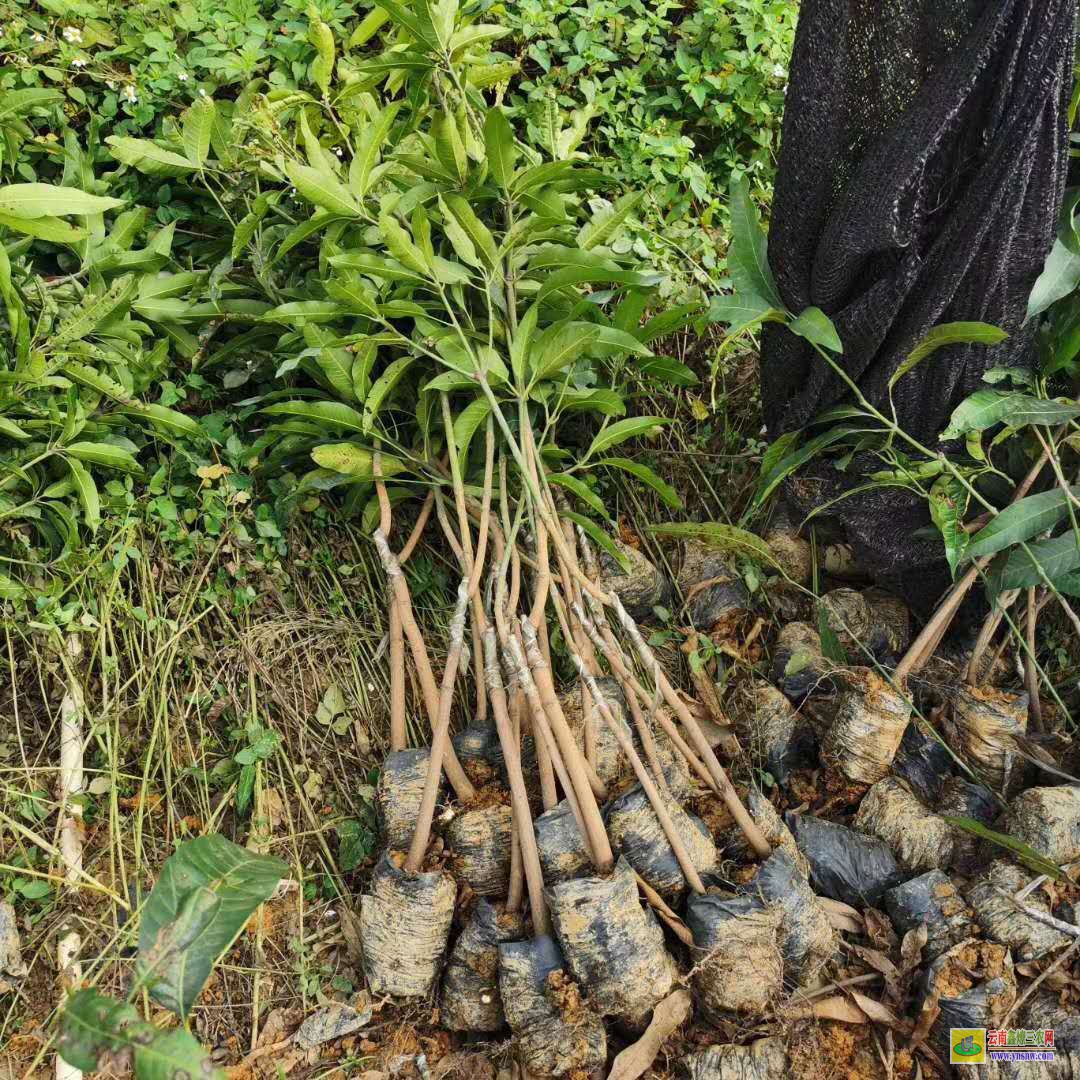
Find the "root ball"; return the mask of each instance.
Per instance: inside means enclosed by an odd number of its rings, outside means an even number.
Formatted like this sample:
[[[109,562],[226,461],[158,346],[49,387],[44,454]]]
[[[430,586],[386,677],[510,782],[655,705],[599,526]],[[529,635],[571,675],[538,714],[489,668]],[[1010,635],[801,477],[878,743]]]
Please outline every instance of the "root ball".
[[[865,795],[853,821],[856,830],[883,840],[895,854],[902,869],[914,873],[946,867],[950,864],[952,856],[953,829],[939,816],[926,808],[903,781],[895,777],[887,777],[873,785]]]
[[[937,805],[937,812],[942,816],[968,817],[985,825],[991,825],[997,816],[997,804],[991,792],[984,786],[971,783],[959,776],[948,777],[943,784]],[[985,863],[979,854],[980,842],[977,836],[955,826],[951,826],[953,835],[951,869],[968,877],[975,873]]]
[[[455,875],[480,896],[501,896],[505,894],[509,883],[513,825],[511,808],[506,805],[495,805],[462,812],[455,816],[445,829],[445,837],[453,854],[451,867]]]
[[[788,698],[797,703],[815,692],[829,692],[834,688],[828,674],[835,666],[823,656],[819,632],[807,622],[791,622],[782,627],[779,633],[773,659],[773,674],[775,683]]]
[[[1080,786],[1062,785],[1046,787],[1034,787],[1013,798],[1007,809],[1003,831],[1022,841],[1058,865],[1080,860]]]
[[[856,668],[844,673],[844,686],[839,693],[835,718],[823,742],[821,756],[824,763],[849,781],[872,785],[887,776],[909,721],[910,711],[907,700],[870,668]]]
[[[626,570],[606,551],[600,551],[600,585],[605,591],[613,591],[636,622],[646,622],[654,619],[654,608],[669,606],[673,588],[667,576],[638,550],[617,539],[613,541],[627,564]]]
[[[427,996],[436,981],[448,941],[456,898],[456,886],[452,877],[443,871],[409,873],[398,865],[398,854],[385,854],[372,873],[369,893],[361,897],[360,919],[364,970],[372,993],[405,998]]]
[[[1014,736],[1025,734],[1027,725],[1028,695],[1013,695],[990,688],[962,686],[952,690],[948,697],[951,708],[951,726],[956,739],[951,745],[965,757],[993,791],[1004,795],[1020,786],[1022,761],[1015,752]]]
[[[971,937],[973,933],[974,910],[969,907],[952,881],[940,870],[935,869],[892,888],[883,895],[886,909],[897,931],[903,935],[923,924],[927,926],[927,940],[923,955],[929,960],[933,960],[956,944]]]
[[[594,712],[595,706],[590,698],[586,711],[583,690],[576,688],[560,695],[560,704],[579,748],[584,748],[585,724],[591,723],[595,732],[595,759],[594,766],[599,777],[606,785],[615,784],[632,773],[629,764],[625,759],[615,735],[602,717]],[[608,677],[595,680],[600,692],[614,719],[632,739],[636,736],[629,721],[626,702],[621,688],[615,679]]]
[[[732,569],[717,550],[699,541],[691,541],[686,544],[677,582],[685,603],[685,612],[692,624],[700,629],[723,634],[733,632],[750,610],[749,593],[740,575]]]
[[[375,797],[376,812],[386,847],[392,850],[407,849],[411,840],[419,811],[430,755],[428,748],[399,750],[386,756],[378,780]]]
[[[713,1045],[684,1057],[679,1065],[688,1080],[783,1080],[788,1074],[788,1053],[783,1037],[761,1038],[746,1046],[732,1045]]]
[[[588,849],[568,802],[564,800],[534,820],[534,828],[544,881],[549,886],[581,876],[590,872],[593,866]]]
[[[1027,885],[1031,878],[1015,865],[1003,860],[997,860],[967,889],[967,898],[986,937],[1011,948],[1017,958],[1026,961],[1035,960],[1070,942],[1065,934],[1025,914],[1007,897],[996,890],[1014,894]],[[1025,906],[1048,914],[1051,908],[1043,895],[1037,890],[1023,900]]]

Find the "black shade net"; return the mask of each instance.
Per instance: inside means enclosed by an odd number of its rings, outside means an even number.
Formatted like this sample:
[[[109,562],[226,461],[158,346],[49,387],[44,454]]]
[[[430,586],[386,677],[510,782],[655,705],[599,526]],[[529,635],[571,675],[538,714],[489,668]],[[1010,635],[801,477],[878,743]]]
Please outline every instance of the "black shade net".
[[[998,346],[956,345],[939,350],[898,383],[893,393],[900,425],[933,448],[953,409],[976,388],[987,369],[1031,364],[1034,326],[1024,324],[1028,297],[1052,243],[1065,182],[1068,97],[1071,89],[1076,0],[805,0],[801,11],[784,119],[781,157],[770,228],[769,258],[784,302],[794,313],[815,305],[832,317],[844,345],[840,363],[870,401],[887,413],[889,377],[935,324],[980,320],[1002,327],[1011,335]],[[948,583],[941,541],[923,530],[930,523],[924,500],[899,488],[849,494],[830,508],[871,573],[925,610]],[[766,327],[762,353],[762,395],[770,438],[803,426],[850,392],[807,343],[775,323]],[[787,485],[786,498],[803,515],[866,482],[859,469],[881,469],[881,461],[856,458],[843,474],[820,462]]]

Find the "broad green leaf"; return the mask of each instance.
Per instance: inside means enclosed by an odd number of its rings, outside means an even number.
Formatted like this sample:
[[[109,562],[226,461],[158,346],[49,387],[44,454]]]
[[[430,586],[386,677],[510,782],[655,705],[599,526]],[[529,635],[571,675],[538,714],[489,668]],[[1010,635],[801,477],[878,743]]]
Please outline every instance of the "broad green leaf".
[[[49,341],[50,347],[55,349],[72,342],[84,339],[100,327],[127,309],[136,293],[138,283],[133,275],[118,278],[101,296],[87,298],[53,333]]]
[[[793,333],[821,347],[837,353],[843,353],[842,342],[832,320],[818,307],[809,307],[788,323],[788,329]]]
[[[484,397],[477,397],[458,413],[453,422],[454,441],[457,447],[459,466],[464,473],[470,445],[477,431],[485,422],[491,411],[489,401]]]
[[[365,433],[370,432],[380,411],[402,378],[414,362],[416,357],[406,356],[392,361],[373,384],[364,402],[363,429]]]
[[[11,229],[32,237],[54,243],[72,245],[86,238],[89,234],[86,229],[71,226],[58,217],[42,217],[31,219],[21,218],[5,213],[0,213],[0,226]]]
[[[25,116],[32,108],[44,107],[58,103],[64,99],[63,92],[55,89],[35,88],[27,88],[19,90],[6,90],[0,103],[0,120],[5,120],[15,116]]]
[[[89,1073],[97,1071],[104,1055],[120,1055],[127,1051],[133,1055],[134,1075],[140,1080],[175,1080],[180,1077],[202,1080],[224,1080],[224,1072],[213,1063],[209,1054],[189,1031],[183,1028],[163,1030],[143,1020],[135,1006],[110,998],[93,989],[75,991],[66,1002],[60,1015],[57,1047],[60,1057],[74,1069]]]
[[[637,368],[638,372],[644,379],[680,387],[688,387],[697,384],[699,380],[696,374],[685,364],[669,356],[654,356],[642,359]]]
[[[510,345],[510,360],[516,383],[520,386],[524,386],[528,375],[530,350],[535,333],[539,312],[539,305],[533,303],[520,318]]]
[[[607,416],[623,416],[626,411],[625,401],[618,393],[609,389],[582,390],[574,388],[559,387],[558,392],[560,412],[577,411],[591,411]]]
[[[70,443],[64,448],[67,455],[81,462],[97,465],[135,474],[141,473],[142,469],[132,454],[128,451],[108,443],[94,443],[86,441]]]
[[[210,150],[211,133],[215,122],[216,108],[213,99],[207,96],[199,96],[187,111],[184,118],[182,132],[183,143],[189,160],[201,169],[204,165]]]
[[[202,441],[207,439],[207,433],[194,418],[174,409],[154,403],[141,405],[131,415],[141,416],[149,420],[155,427],[172,436],[184,436]]]
[[[81,462],[73,457],[69,457],[67,461],[78,496],[83,508],[84,518],[88,527],[92,533],[97,531],[101,521],[100,500],[96,484],[91,474]]]
[[[929,498],[929,507],[932,520],[939,530],[944,542],[946,558],[954,580],[957,568],[966,555],[967,535],[963,528],[963,520],[968,504],[968,492],[956,478],[950,475],[942,475],[932,485]]]
[[[382,213],[379,219],[379,230],[392,256],[400,263],[425,278],[429,275],[428,261],[421,250],[414,242],[409,232],[390,213]]]
[[[134,403],[123,386],[110,376],[88,365],[73,361],[68,361],[61,369],[62,373],[75,382],[128,406]]]
[[[993,389],[979,389],[963,401],[953,412],[948,426],[940,438],[945,441],[958,438],[972,431],[981,431],[1001,423],[1016,427],[1032,424],[1055,425],[1080,416],[1080,406],[1072,404],[1035,398],[1029,395]]]
[[[606,285],[622,285],[634,288],[647,288],[655,284],[655,276],[625,270],[594,267],[568,266],[546,276],[534,300],[539,303],[554,292],[579,284]]]
[[[586,458],[603,453],[612,447],[632,438],[646,434],[672,422],[669,418],[653,416],[638,416],[618,421],[602,429],[594,438],[586,454]]]
[[[751,558],[761,564],[776,565],[776,558],[766,542],[752,533],[737,527],[720,523],[707,522],[703,523],[686,522],[656,525],[648,527],[647,531],[655,535],[684,540],[693,540],[720,551],[730,552]]]
[[[716,322],[728,325],[728,337],[735,337],[763,321],[785,321],[786,313],[751,291],[742,291],[730,295],[716,295],[711,299],[706,318],[711,322]]]
[[[1058,537],[1035,542],[1021,547],[1014,547],[1002,556],[1002,565],[995,564],[990,575],[996,593],[1044,584],[1044,574],[1051,582],[1080,568],[1080,542],[1075,534],[1070,531]]]
[[[499,263],[498,251],[494,239],[487,227],[477,216],[467,201],[460,195],[448,193],[441,200],[460,227],[468,237],[475,250],[489,269],[494,269]]]
[[[319,18],[316,13],[311,18],[308,35],[308,40],[315,49],[316,55],[311,64],[311,74],[312,80],[320,90],[324,98],[327,96],[334,69],[335,59],[335,45],[333,33],[329,26]]]
[[[456,118],[447,110],[438,114],[432,123],[431,130],[436,155],[443,168],[460,183],[464,183],[468,173],[468,158],[465,146],[458,128]]]
[[[339,318],[343,313],[341,305],[335,300],[317,300],[295,301],[282,304],[262,313],[262,321],[291,323],[298,326],[308,321],[323,322]]]
[[[252,209],[239,221],[233,234],[230,253],[233,260],[237,259],[253,237],[270,206],[270,200],[268,196],[260,193],[252,203]]]
[[[1009,835],[992,830],[982,823],[967,817],[943,815],[944,821],[980,839],[988,841],[1013,853],[1023,863],[1036,874],[1045,875],[1055,881],[1061,881],[1065,875],[1059,866],[1036,851],[1027,844]]]
[[[647,356],[652,354],[648,348],[631,335],[617,329],[592,323],[571,321],[554,324],[534,338],[530,352],[533,383],[554,375],[571,365],[579,356],[589,351],[596,351],[601,345],[605,354],[623,352]]]
[[[674,509],[682,509],[683,504],[679,496],[673,487],[662,479],[650,468],[642,463],[621,457],[609,457],[598,460],[594,465],[616,468],[629,473],[654,490],[668,507]]]
[[[362,131],[355,147],[349,173],[349,184],[352,191],[358,198],[363,198],[368,192],[371,182],[372,173],[380,158],[381,153],[402,102],[392,102],[381,110],[377,118],[366,126]]]
[[[989,345],[997,344],[1009,336],[1004,330],[990,324],[975,321],[940,324],[932,328],[922,340],[908,355],[891,376],[888,386],[890,390],[902,378],[924,359],[940,348],[954,344],[973,343]]]
[[[15,422],[5,417],[0,417],[0,436],[23,441],[30,439],[32,436]]]
[[[321,467],[353,478],[359,481],[371,481],[375,480],[373,451],[353,443],[329,443],[315,447],[311,452],[312,459]],[[380,470],[383,477],[389,478],[406,471],[402,462],[383,453],[380,459]]]
[[[105,141],[115,159],[147,175],[163,177],[179,177],[195,171],[196,167],[190,160],[178,153],[166,149],[149,140],[116,135],[107,137]]]
[[[462,53],[470,49],[504,37],[511,33],[511,29],[507,26],[503,26],[492,24],[473,24],[458,29],[450,39],[448,47],[452,59],[456,59]]]
[[[629,560],[614,542],[610,536],[590,519],[573,511],[562,510],[559,514],[580,526],[584,532],[622,568],[624,572],[629,572],[630,568]]]
[[[983,528],[971,538],[965,554],[971,558],[978,558],[1001,551],[1013,545],[1033,538],[1053,527],[1068,514],[1068,503],[1065,494],[1058,489],[1029,496],[1004,508]],[[1080,498],[1080,487],[1071,487],[1070,492],[1074,498]]]
[[[607,244],[643,198],[643,192],[631,192],[622,197],[611,207],[599,212],[580,230],[577,238],[579,246],[584,250]]]
[[[213,833],[184,843],[165,863],[143,911],[139,935],[137,969],[139,977],[147,981],[152,998],[182,1018],[186,1017],[209,977],[213,965],[232,944],[255,909],[270,896],[289,868],[280,860],[244,849]]]
[[[813,458],[823,449],[849,436],[858,430],[849,426],[841,426],[829,430],[809,440],[801,446],[782,456],[766,454],[762,462],[762,469],[751,506],[755,509],[761,506],[784,479]],[[782,444],[785,449],[796,441],[798,437],[797,433],[787,433],[780,438],[786,441]]]
[[[72,215],[87,215],[98,214],[124,205],[124,200],[98,196],[84,192],[76,188],[39,183],[0,184],[0,213],[21,219],[34,219]]]
[[[610,515],[602,499],[584,482],[571,474],[565,473],[550,473],[547,478],[550,482],[567,489],[602,517],[610,519]]]
[[[364,416],[355,409],[343,403],[326,401],[312,401],[296,400],[277,403],[267,407],[263,411],[269,415],[282,416],[293,416],[323,424],[329,424],[359,433],[366,433]]]
[[[506,114],[496,105],[489,109],[484,120],[484,146],[487,152],[487,167],[492,179],[504,191],[509,189],[517,161],[517,148],[514,144],[514,133]]]
[[[1054,242],[1043,269],[1035,283],[1029,298],[1026,317],[1029,320],[1039,315],[1057,301],[1075,291],[1080,283],[1080,252],[1065,243],[1059,237]]]
[[[363,216],[362,208],[355,200],[347,187],[333,175],[300,163],[290,161],[285,164],[285,171],[301,196],[314,205],[340,216],[351,218],[359,218]]]
[[[728,266],[737,293],[749,292],[766,301],[769,307],[783,311],[785,307],[774,280],[768,261],[767,239],[751,196],[748,181],[744,175],[733,176],[730,189],[730,203],[732,230],[732,240],[728,252]]]
[[[312,322],[304,324],[303,332],[305,340],[315,351],[316,362],[333,391],[342,399],[353,402],[357,400],[354,392],[352,372],[354,359],[353,354],[346,348],[331,344],[335,339],[335,335]]]
[[[388,12],[381,7],[376,6],[369,11],[353,31],[347,43],[347,49],[357,48],[367,43],[390,18]]]

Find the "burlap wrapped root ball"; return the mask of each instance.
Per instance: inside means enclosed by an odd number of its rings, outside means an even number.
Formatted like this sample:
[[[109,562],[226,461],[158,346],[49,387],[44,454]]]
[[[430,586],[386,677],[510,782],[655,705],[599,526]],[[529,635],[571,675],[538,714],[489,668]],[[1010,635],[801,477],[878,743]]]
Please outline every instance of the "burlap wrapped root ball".
[[[905,782],[895,777],[887,777],[874,784],[864,796],[853,821],[856,830],[883,840],[893,851],[901,868],[913,874],[949,866],[952,858],[953,829],[940,817],[925,807],[915,796]]]
[[[793,770],[812,764],[816,758],[816,739],[809,725],[796,711],[789,699],[778,688],[763,680],[756,678],[736,695],[736,721],[743,744],[748,750],[753,761],[761,765],[782,785]]]
[[[870,647],[878,657],[898,657],[904,653],[912,640],[912,616],[908,606],[898,597],[880,588],[871,588],[863,592],[863,598],[868,606],[869,615]]]
[[[821,596],[820,605],[827,624],[836,636],[852,664],[866,664],[872,651],[872,621],[870,607],[861,593],[854,589],[845,587],[831,590]]]
[[[823,655],[820,635],[816,628],[805,622],[791,622],[784,625],[779,633],[773,655],[773,678],[777,686],[788,698],[797,703],[812,694],[831,692],[835,686],[829,674],[838,667]]]
[[[626,565],[625,569],[605,550],[600,551],[600,588],[613,592],[636,622],[646,622],[655,619],[654,609],[658,607],[668,608],[673,594],[672,585],[666,574],[638,550],[617,539],[614,542]]]
[[[791,832],[771,802],[756,787],[750,787],[747,792],[745,803],[752,819],[772,849],[786,852],[801,876],[806,879],[809,875],[809,864],[799,849]],[[756,861],[757,857],[741,828],[733,821],[718,837],[724,855],[743,863]]]
[[[533,940],[501,945],[499,949],[499,987],[507,1022],[514,1034],[521,1063],[535,1076],[562,1076],[570,1072],[587,1073],[603,1065],[607,1055],[606,1032],[600,1016],[582,1001],[580,991],[567,973],[563,956],[556,942],[546,935]]]
[[[994,861],[967,889],[966,896],[986,937],[1009,947],[1017,960],[1030,961],[1035,960],[1069,943],[1071,939],[1060,931],[1025,914],[1010,898],[1030,883],[1033,878],[1015,865],[1003,859]],[[1050,915],[1050,904],[1041,890],[1036,890],[1023,900],[1024,907]]]
[[[946,779],[942,786],[936,809],[941,817],[965,817],[987,826],[993,824],[998,812],[998,804],[989,789],[980,784],[973,784],[958,775]],[[958,826],[950,826],[953,832],[952,855],[950,866],[955,872],[969,877],[985,865],[979,838]]]
[[[403,850],[408,848],[415,828],[431,754],[426,747],[392,752],[386,756],[376,785],[375,802],[377,817],[386,848],[393,850]]]
[[[511,808],[507,805],[498,804],[458,813],[445,828],[444,835],[452,854],[450,867],[456,878],[466,883],[479,896],[505,896],[509,883],[513,826]]]
[[[447,946],[453,917],[457,890],[453,877],[444,871],[409,873],[401,865],[404,860],[400,853],[391,852],[384,855],[375,868],[370,881],[370,892],[361,897],[360,922],[364,969],[371,993],[406,998],[427,996],[436,981]]]
[[[822,762],[831,770],[851,783],[872,785],[887,776],[911,716],[908,701],[884,679],[870,668],[855,668],[843,673],[843,685],[838,695],[834,720],[823,741],[821,752]]]
[[[884,894],[885,907],[896,931],[902,936],[924,924],[927,930],[927,940],[922,954],[927,961],[934,959],[958,943],[975,936],[974,911],[966,902],[956,885],[940,870],[934,869],[894,887]]]
[[[741,576],[726,560],[722,553],[700,541],[688,541],[685,546],[677,580],[678,589],[684,599],[684,615],[698,629],[724,635],[733,633],[750,611],[750,594]]]
[[[632,769],[622,752],[616,737],[582,686],[561,693],[559,699],[562,710],[579,748],[585,750],[585,725],[591,725],[595,735],[595,756],[593,764],[598,777],[606,785],[616,785],[632,776]],[[635,737],[623,692],[617,681],[609,676],[595,680],[612,717],[628,736]]]
[[[520,939],[524,931],[524,918],[518,913],[507,912],[481,899],[473,907],[458,938],[451,951],[442,978],[440,1000],[440,1015],[442,1026],[451,1030],[471,1032],[496,1032],[504,1026],[505,1018],[498,983],[499,945]]]
[[[687,884],[681,868],[658,817],[641,786],[637,785],[613,801],[607,809],[607,831],[613,847],[623,855],[638,874],[659,893],[669,899],[675,899],[685,892]],[[684,810],[674,799],[666,798],[664,804],[696,870],[702,875],[714,872],[719,861],[716,845],[706,826],[700,819]]]
[[[579,877],[590,872],[593,866],[589,850],[568,802],[563,800],[550,810],[537,817],[533,822],[544,882],[549,886]]]
[[[689,1054],[680,1061],[681,1072],[690,1080],[783,1080],[790,1074],[787,1046],[784,1038],[779,1035],[760,1039],[745,1046],[730,1044],[709,1046],[702,1050]]]
[[[1026,734],[1029,699],[1026,694],[1016,695],[990,688],[962,686],[951,689],[947,696],[950,707],[946,730],[949,743],[974,769],[982,781],[995,792],[1005,796],[1023,786],[1023,759],[1016,753],[1015,737]]]
[[[1034,787],[1013,798],[1008,807],[1004,819],[1003,832],[1027,844],[1041,855],[1060,865],[1080,860],[1080,785],[1060,785],[1045,787]]]
[[[673,959],[666,951],[663,933],[651,910],[641,908],[635,876],[626,858],[620,858],[609,877],[591,876],[554,885],[549,889],[549,905],[555,932],[573,976],[601,1015],[609,1016],[633,1031],[646,1026],[654,1006],[670,992],[677,973]]]
[[[761,1017],[783,993],[782,927],[785,913],[779,906],[765,906],[756,898],[748,896],[725,896],[711,893],[691,896],[686,907],[686,921],[694,940],[692,981],[697,1002],[705,1018],[713,1024],[739,1017]]]

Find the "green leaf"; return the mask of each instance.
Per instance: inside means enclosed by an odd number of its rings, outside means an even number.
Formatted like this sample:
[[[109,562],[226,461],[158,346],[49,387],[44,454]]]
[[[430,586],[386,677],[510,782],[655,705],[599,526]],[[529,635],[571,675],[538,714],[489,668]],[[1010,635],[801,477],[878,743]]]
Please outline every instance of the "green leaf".
[[[189,160],[199,168],[203,168],[210,149],[211,134],[216,116],[216,107],[212,98],[200,95],[187,111],[184,118],[182,132],[183,143]]]
[[[230,253],[232,259],[236,260],[253,237],[270,206],[269,196],[260,193],[252,204],[252,208],[238,223],[233,235]]]
[[[72,245],[84,239],[89,235],[86,229],[71,226],[58,217],[41,217],[33,219],[20,218],[4,213],[0,213],[0,226],[17,231],[32,237],[54,243]]]
[[[567,266],[547,276],[535,298],[538,303],[553,293],[577,284],[589,284],[600,285],[607,284],[622,285],[634,288],[646,288],[655,283],[655,277],[631,271],[599,267],[575,266]],[[635,334],[635,340],[642,341]]]
[[[466,235],[488,269],[494,269],[499,263],[498,251],[493,237],[487,227],[477,216],[467,201],[460,195],[449,193],[440,199]]]
[[[1054,242],[1043,269],[1035,283],[1029,298],[1026,316],[1028,321],[1046,310],[1057,301],[1075,291],[1080,283],[1080,252],[1063,242],[1060,236]]]
[[[196,166],[187,158],[177,153],[166,149],[149,140],[114,135],[107,137],[105,141],[115,159],[147,175],[162,177],[179,177],[195,171]]]
[[[586,454],[586,459],[602,453],[614,446],[632,438],[646,434],[672,422],[669,418],[653,416],[638,416],[618,421],[602,429],[594,438]]]
[[[550,482],[565,488],[571,492],[579,499],[591,508],[602,517],[610,519],[610,515],[602,499],[584,482],[571,474],[565,473],[550,473],[547,478]]]
[[[454,439],[458,452],[459,466],[464,473],[470,445],[474,436],[490,414],[490,405],[486,397],[477,397],[458,413],[453,422]]]
[[[944,541],[946,557],[953,578],[955,579],[957,568],[966,555],[967,535],[963,528],[963,520],[968,504],[968,493],[961,482],[951,475],[942,475],[935,481],[930,490],[929,503],[931,518],[940,531]]]
[[[62,373],[78,384],[83,385],[103,395],[126,405],[133,404],[124,387],[110,376],[98,371],[90,366],[77,362],[69,361],[61,369]]]
[[[371,387],[364,404],[363,423],[364,434],[370,432],[378,415],[386,401],[416,359],[411,356],[405,356],[391,362]]]
[[[657,492],[663,502],[671,509],[683,509],[683,503],[674,488],[663,480],[650,468],[642,463],[621,457],[611,457],[601,459],[593,464],[615,468],[629,473]]]
[[[728,337],[735,337],[758,324],[767,321],[784,321],[787,315],[784,311],[775,307],[768,301],[748,290],[729,295],[716,295],[711,299],[706,318],[711,322],[716,322],[728,325]]]
[[[312,401],[297,400],[277,403],[267,407],[263,411],[270,415],[294,416],[322,424],[328,424],[358,433],[366,433],[364,417],[361,413],[344,403],[325,401]]]
[[[843,353],[842,342],[832,320],[818,307],[809,307],[802,312],[795,319],[788,323],[788,330],[821,347],[837,353]]]
[[[25,431],[15,422],[5,417],[0,417],[0,435],[13,439],[24,441],[30,439],[31,435]]]
[[[606,351],[625,352],[647,356],[651,355],[650,350],[630,334],[617,329],[592,323],[571,321],[555,323],[533,339],[530,357],[534,383],[556,374],[572,364],[583,353],[596,350],[598,346],[604,346]]]
[[[1066,495],[1058,489],[1029,496],[1004,508],[983,528],[971,538],[966,553],[970,558],[978,558],[1001,551],[1008,547],[1037,536],[1051,528],[1067,515],[1068,501]],[[1071,487],[1070,492],[1074,498],[1080,498],[1080,487]]]
[[[983,431],[1001,422],[1016,427],[1032,424],[1056,425],[1080,416],[1080,406],[1069,403],[1040,399],[1014,392],[990,389],[979,389],[969,396],[953,411],[948,427],[940,436],[942,442],[958,438],[972,431]]]
[[[85,298],[72,314],[54,331],[49,340],[50,347],[56,349],[69,343],[83,339],[127,309],[136,293],[137,281],[132,274],[117,279],[101,296]]]
[[[579,232],[577,239],[579,247],[586,251],[605,244],[612,238],[643,198],[644,192],[631,192],[622,197],[611,207],[598,212]]]
[[[464,182],[468,174],[468,157],[455,117],[447,110],[438,114],[432,123],[431,130],[436,155],[443,168],[460,182]]]
[[[19,219],[34,219],[72,215],[87,215],[98,214],[124,205],[124,200],[93,195],[75,188],[39,183],[20,183],[0,186],[0,213]]]
[[[1026,545],[1026,550],[1021,547],[1014,547],[1007,553],[1001,566],[995,565],[991,576],[995,593],[1044,584],[1044,576],[1052,582],[1080,567],[1080,543],[1074,532],[1070,531],[1060,536]]]
[[[755,509],[761,506],[784,479],[814,457],[822,450],[859,430],[849,426],[841,426],[829,430],[809,440],[797,449],[780,456],[780,450],[768,453],[763,457],[761,470],[751,507]],[[799,437],[799,433],[787,433],[773,444],[771,451],[780,444],[783,451],[795,444]]]
[[[327,96],[334,69],[335,59],[335,45],[333,33],[329,26],[315,14],[311,19],[308,35],[308,40],[315,49],[317,55],[311,64],[311,77],[320,90],[324,98]]]
[[[828,610],[825,605],[819,603],[817,610],[817,627],[821,644],[822,655],[834,663],[846,666],[850,662],[846,652],[841,642],[837,631],[830,623]]]
[[[137,969],[140,979],[148,980],[151,997],[183,1018],[187,1016],[209,977],[214,963],[232,944],[255,909],[270,896],[289,868],[280,860],[244,849],[213,833],[184,843],[165,863],[143,911],[139,935]]]
[[[179,1076],[202,1080],[223,1080],[225,1072],[213,1064],[208,1053],[185,1028],[162,1030],[142,1020],[135,1006],[108,997],[93,989],[82,989],[69,996],[60,1015],[57,1047],[60,1057],[75,1069],[89,1073],[97,1071],[104,1056],[132,1052],[135,1076],[140,1080],[176,1080]]]
[[[309,202],[336,215],[352,218],[363,217],[362,209],[346,186],[331,174],[298,162],[290,161],[285,166],[286,173],[300,195]]]
[[[96,532],[101,520],[100,505],[100,500],[97,487],[90,473],[80,461],[73,457],[69,457],[67,461],[83,510],[86,523],[91,532]]]
[[[1060,881],[1065,877],[1061,868],[1025,843],[1009,835],[998,832],[971,818],[959,816],[942,815],[944,821],[976,837],[988,841],[1013,853],[1036,874],[1045,875],[1053,880]]]
[[[359,198],[363,198],[369,190],[373,170],[377,164],[393,123],[401,106],[402,102],[392,102],[379,112],[378,117],[364,128],[356,145],[349,172],[349,182],[351,190]]]
[[[207,433],[194,418],[178,411],[155,403],[140,405],[137,410],[132,410],[130,414],[148,419],[153,425],[169,435],[176,436],[184,436],[202,441],[207,439]]]
[[[7,601],[16,601],[22,598],[26,593],[25,587],[20,583],[6,575],[0,573],[0,600]]]
[[[629,572],[631,567],[628,559],[607,533],[601,529],[590,519],[573,511],[561,510],[560,515],[579,525],[586,534],[601,548],[608,553],[624,572]]]
[[[892,375],[888,384],[889,391],[902,378],[924,359],[940,348],[953,344],[972,343],[994,345],[1006,339],[1009,335],[1003,330],[988,323],[973,321],[940,324],[932,328],[922,340],[908,355]]]
[[[730,189],[732,240],[728,253],[728,266],[737,293],[748,292],[766,301],[769,307],[784,311],[785,307],[776,285],[768,262],[767,239],[751,196],[748,181],[744,175],[733,176]]]
[[[729,552],[750,558],[761,564],[776,565],[776,558],[766,542],[754,534],[735,526],[719,523],[707,522],[703,523],[688,522],[663,524],[648,527],[647,531],[655,535],[684,540],[693,540],[719,551]]]
[[[505,191],[509,189],[515,171],[517,155],[513,132],[504,112],[498,107],[493,107],[488,110],[484,123],[484,139],[488,166],[491,177]]]
[[[64,449],[67,455],[79,461],[134,474],[142,473],[141,467],[130,452],[112,444],[81,441],[67,445]]]
[[[373,481],[375,477],[373,464],[374,458],[373,451],[353,443],[328,443],[315,447],[311,453],[312,459],[321,467],[353,478],[359,481]],[[380,460],[380,470],[384,478],[389,478],[406,471],[405,465],[397,459],[382,453]]]

